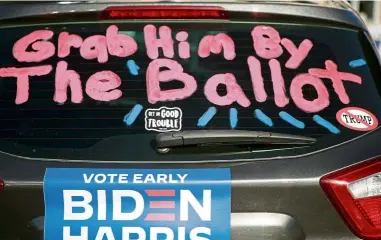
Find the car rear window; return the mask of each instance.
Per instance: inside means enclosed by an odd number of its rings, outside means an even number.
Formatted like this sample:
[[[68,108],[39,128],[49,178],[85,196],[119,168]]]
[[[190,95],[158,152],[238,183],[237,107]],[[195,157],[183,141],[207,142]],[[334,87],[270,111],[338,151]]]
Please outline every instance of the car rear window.
[[[159,132],[204,129],[229,129],[276,132],[301,135],[317,138],[320,142],[328,140],[339,143],[374,129],[378,126],[377,119],[381,115],[380,100],[375,81],[379,74],[374,68],[377,63],[373,52],[361,33],[355,30],[314,26],[253,23],[189,23],[173,22],[161,23],[135,22],[131,23],[95,23],[40,26],[26,26],[0,29],[1,42],[0,57],[0,137],[4,143],[0,145],[0,151],[28,156],[33,152],[33,157],[47,157],[46,151],[60,149],[60,158],[70,158],[70,152],[79,151],[84,156],[103,143],[105,151],[113,151],[114,140],[121,144],[126,141],[123,157],[105,156],[91,156],[96,160],[125,160],[125,156],[136,151],[152,151],[150,143]]]

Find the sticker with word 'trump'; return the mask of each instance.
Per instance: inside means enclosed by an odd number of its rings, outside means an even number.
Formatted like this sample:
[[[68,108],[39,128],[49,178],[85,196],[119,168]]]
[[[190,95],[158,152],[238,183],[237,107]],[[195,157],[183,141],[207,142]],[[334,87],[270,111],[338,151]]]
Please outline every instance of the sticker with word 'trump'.
[[[231,196],[231,175],[229,169],[92,169],[67,168],[48,168],[45,174],[43,186],[45,203],[45,221],[44,240],[70,240],[74,239],[89,240],[101,239],[106,240],[198,240],[230,240]]]
[[[346,107],[348,108],[344,108],[337,112],[336,117],[338,122],[345,127],[353,130],[360,131],[370,131],[378,127],[378,120],[374,114],[364,109],[356,107]]]

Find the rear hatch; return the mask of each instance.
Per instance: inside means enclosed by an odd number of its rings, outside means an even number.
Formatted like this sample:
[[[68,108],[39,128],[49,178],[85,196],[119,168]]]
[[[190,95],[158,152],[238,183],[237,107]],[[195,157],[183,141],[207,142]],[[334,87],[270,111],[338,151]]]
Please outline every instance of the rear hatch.
[[[44,215],[44,201],[42,193],[42,182],[46,168],[66,167],[71,168],[182,169],[217,168],[228,169],[229,179],[215,177],[212,182],[228,180],[232,192],[221,198],[231,200],[233,239],[245,239],[237,233],[246,227],[250,230],[247,237],[264,237],[269,234],[277,239],[299,239],[321,237],[336,239],[354,236],[339,218],[319,186],[319,179],[322,175],[381,154],[376,142],[378,120],[381,115],[379,62],[366,31],[361,28],[360,22],[346,20],[356,15],[346,10],[298,6],[302,9],[323,9],[342,16],[342,20],[323,20],[324,16],[306,17],[251,11],[257,5],[231,4],[207,7],[174,7],[169,5],[158,7],[116,7],[103,4],[72,5],[72,10],[59,11],[60,7],[52,4],[57,10],[46,15],[26,16],[5,19],[1,22],[0,97],[0,147],[5,167],[0,176],[7,183],[0,199],[6,218],[0,219],[8,228],[0,228],[4,236],[18,236],[20,230],[29,240],[31,232],[41,229],[35,221],[25,230],[31,220]],[[157,151],[155,139],[159,133],[198,130],[210,131],[215,130],[244,130],[286,134],[316,139],[313,145],[227,144],[206,144],[175,147],[163,152]],[[258,227],[256,222],[242,222],[238,219],[259,219],[265,211],[276,215],[264,215],[270,221],[285,219],[279,226]],[[31,210],[28,206],[28,201],[33,201],[37,206]],[[85,6],[89,10],[76,13],[78,7]],[[195,180],[206,181],[201,175]],[[68,176],[61,172],[61,180]],[[309,208],[316,203],[316,209]]]
[[[2,32],[1,66],[2,86],[0,107],[3,113],[0,119],[2,146],[4,152],[32,158],[48,158],[72,160],[113,161],[131,161],[170,160],[170,155],[159,156],[150,143],[159,132],[204,129],[208,130],[227,129],[279,132],[317,138],[321,148],[349,140],[377,127],[377,117],[381,111],[375,78],[377,62],[365,35],[353,29],[323,26],[227,21],[228,13],[218,9],[201,12],[218,20],[200,21],[105,20],[96,22],[64,23],[51,23],[42,25],[3,27]],[[336,114],[346,107],[361,108],[373,114],[368,127],[361,126],[343,112],[342,121],[337,121]],[[101,15],[103,20],[105,13],[118,19],[132,10],[116,11],[112,9]],[[185,160],[205,157],[196,152],[195,156],[184,155]],[[252,20],[260,20],[262,16],[255,16]],[[279,155],[275,150],[268,155]],[[134,14],[123,18],[136,18]],[[207,156],[211,161],[215,156]],[[295,154],[287,151],[282,154]]]

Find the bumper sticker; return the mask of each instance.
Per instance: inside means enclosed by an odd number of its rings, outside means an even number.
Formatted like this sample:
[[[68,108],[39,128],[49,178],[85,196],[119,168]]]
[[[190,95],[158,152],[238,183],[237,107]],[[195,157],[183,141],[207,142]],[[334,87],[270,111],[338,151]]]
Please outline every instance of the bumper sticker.
[[[182,128],[182,111],[181,109],[177,107],[171,108],[166,107],[162,107],[158,109],[147,109],[145,112],[145,126],[146,130],[151,131],[161,132],[180,131]]]
[[[230,240],[231,190],[231,182],[230,169],[176,169],[171,170],[145,169],[88,169],[66,168],[48,168],[45,174],[44,181],[45,215],[44,240],[183,240]]]
[[[350,129],[357,131],[369,131],[373,130],[378,127],[378,121],[375,115],[369,111],[361,108],[355,107],[346,107],[348,108],[344,108],[337,112],[336,117],[337,121],[342,125],[347,128]]]

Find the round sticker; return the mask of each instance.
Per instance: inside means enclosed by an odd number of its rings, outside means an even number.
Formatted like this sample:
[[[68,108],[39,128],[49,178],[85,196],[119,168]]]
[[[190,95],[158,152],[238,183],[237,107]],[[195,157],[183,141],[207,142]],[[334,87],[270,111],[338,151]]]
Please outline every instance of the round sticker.
[[[364,109],[356,107],[348,107],[343,109],[342,109],[337,112],[336,117],[337,121],[342,125],[347,128],[358,131],[370,131],[378,127],[378,121],[375,115],[368,111]]]

